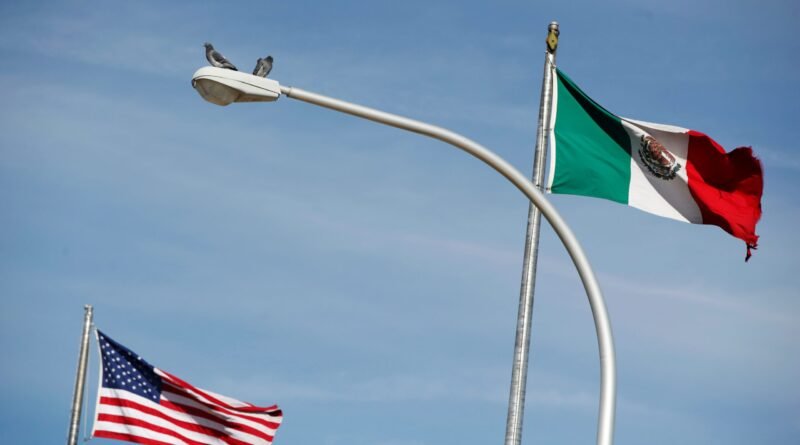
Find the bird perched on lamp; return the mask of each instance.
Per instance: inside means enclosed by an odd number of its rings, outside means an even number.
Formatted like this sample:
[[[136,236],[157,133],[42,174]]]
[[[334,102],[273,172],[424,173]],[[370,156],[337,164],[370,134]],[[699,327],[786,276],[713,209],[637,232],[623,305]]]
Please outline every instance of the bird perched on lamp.
[[[206,50],[205,54],[208,61],[212,66],[220,68],[230,69],[235,71],[239,71],[231,62],[220,53],[216,51],[211,43],[206,42],[204,45]]]
[[[273,66],[273,57],[270,55],[265,58],[261,58],[257,59],[257,63],[254,69],[252,74],[258,76],[266,78],[269,74]]]

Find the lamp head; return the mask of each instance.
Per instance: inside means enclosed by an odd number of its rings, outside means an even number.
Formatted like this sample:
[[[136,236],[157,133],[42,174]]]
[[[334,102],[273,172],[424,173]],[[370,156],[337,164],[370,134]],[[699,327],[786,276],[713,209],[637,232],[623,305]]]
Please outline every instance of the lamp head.
[[[268,79],[237,71],[207,66],[196,71],[192,80],[192,85],[205,100],[218,105],[225,106],[234,102],[267,102],[277,100],[280,96],[281,92],[279,83],[272,79]]]
[[[192,83],[194,87],[203,98],[207,101],[221,106],[225,106],[237,100],[240,95],[239,91],[224,84],[208,79],[193,79]]]

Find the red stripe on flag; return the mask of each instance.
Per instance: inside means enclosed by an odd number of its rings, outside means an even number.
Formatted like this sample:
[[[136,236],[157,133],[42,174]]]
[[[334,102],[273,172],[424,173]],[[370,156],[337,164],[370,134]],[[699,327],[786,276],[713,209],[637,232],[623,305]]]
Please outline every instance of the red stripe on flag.
[[[206,443],[193,440],[171,429],[162,427],[139,419],[129,417],[100,413],[97,418],[98,421],[104,421],[118,424],[136,426],[158,433],[171,436],[182,441],[187,445],[207,445]]]
[[[117,406],[130,408],[149,415],[160,418],[181,428],[217,438],[233,445],[247,445],[247,443],[229,436],[224,430],[226,427],[232,430],[236,430],[259,437],[268,441],[272,441],[273,437],[249,427],[240,428],[240,424],[228,422],[223,419],[217,419],[202,412],[198,413],[202,415],[188,414],[194,417],[200,417],[219,424],[220,430],[194,423],[176,419],[157,409],[143,405],[133,401],[121,399],[105,397],[101,397],[100,404],[105,405]],[[181,408],[174,411],[185,412]],[[165,408],[174,409],[171,407],[165,406]]]
[[[697,203],[703,218],[703,224],[717,225],[732,235],[745,241],[748,247],[748,259],[750,248],[757,247],[758,237],[755,233],[755,227],[761,216],[761,199],[763,191],[763,171],[760,161],[754,156],[750,147],[740,147],[728,153],[716,142],[705,134],[690,129],[687,165],[688,184],[690,192]]]
[[[163,370],[159,369],[160,372],[163,373],[167,380],[166,384],[171,382],[174,386],[198,393],[203,397],[212,402],[218,406],[230,409],[232,410],[253,413],[263,413],[270,414],[273,412],[280,412],[276,404],[268,407],[258,407],[246,402],[239,402],[245,405],[239,407],[230,405],[224,401],[220,400],[204,391]],[[272,414],[278,416],[279,414]]]
[[[229,409],[224,407],[229,405],[221,406],[216,404],[212,404],[198,399],[196,395],[191,392],[194,391],[208,398],[202,391],[195,389],[189,390],[175,385],[165,380],[162,391],[171,393],[191,399],[214,411],[226,414],[258,423],[270,429],[277,429],[281,423],[267,420],[261,417],[249,415],[239,412],[240,408],[233,407]],[[264,408],[252,407],[262,410],[266,410],[262,414],[280,418],[283,413],[275,406]],[[258,412],[250,410],[249,413],[258,413]]]
[[[113,439],[117,440],[130,442],[148,445],[173,445],[173,444],[148,438],[121,433],[100,430],[94,433],[93,437]]]
[[[169,401],[162,399],[160,405],[175,411],[184,413],[193,417],[197,417],[218,423],[227,428],[240,431],[251,435],[256,436],[268,441],[272,441],[274,437],[268,434],[263,431],[245,424],[230,421],[223,417],[214,413],[209,410],[204,410],[194,407]],[[276,430],[277,426],[271,429]]]

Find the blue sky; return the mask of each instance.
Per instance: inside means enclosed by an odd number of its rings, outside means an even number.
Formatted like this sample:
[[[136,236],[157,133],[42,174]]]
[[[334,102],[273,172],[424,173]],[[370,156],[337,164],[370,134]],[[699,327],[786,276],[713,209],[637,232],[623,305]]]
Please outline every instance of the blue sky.
[[[523,196],[487,167],[442,143],[284,98],[273,104],[218,107],[204,102],[190,86],[191,73],[204,64],[202,42],[210,41],[244,71],[268,53],[276,57],[272,76],[280,82],[441,125],[484,144],[527,173],[532,162],[546,28],[551,19],[562,23],[558,65],[592,97],[618,115],[693,128],[708,133],[728,149],[750,144],[763,162],[766,173],[760,248],[746,265],[744,244],[716,227],[682,224],[608,202],[572,196],[550,197],[583,244],[601,283],[614,329],[618,358],[616,444],[795,444],[800,440],[800,311],[797,255],[800,181],[795,132],[800,115],[799,8],[796,2],[614,0],[606,2],[254,2],[237,4],[182,2],[4,2],[0,7],[3,100],[0,106],[0,346],[5,354],[0,363],[0,442],[20,444],[60,443],[66,435],[84,303],[95,305],[95,325],[154,364],[199,386],[256,403],[281,405],[286,415],[275,444],[405,445],[501,442],[504,431],[527,206]],[[594,443],[599,383],[597,347],[588,303],[571,262],[547,225],[542,232],[523,443]],[[93,350],[89,386],[93,397],[97,358]]]

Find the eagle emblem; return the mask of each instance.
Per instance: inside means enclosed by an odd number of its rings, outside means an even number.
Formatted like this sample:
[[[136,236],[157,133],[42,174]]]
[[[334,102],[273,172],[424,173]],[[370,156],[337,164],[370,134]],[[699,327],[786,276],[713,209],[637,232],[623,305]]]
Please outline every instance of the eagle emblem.
[[[674,179],[681,166],[673,155],[657,140],[653,137],[648,135],[642,135],[638,152],[642,161],[649,171],[655,176],[661,179],[670,180]]]

